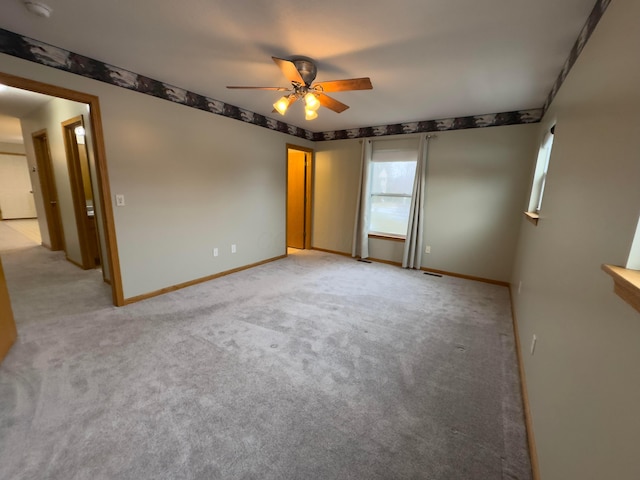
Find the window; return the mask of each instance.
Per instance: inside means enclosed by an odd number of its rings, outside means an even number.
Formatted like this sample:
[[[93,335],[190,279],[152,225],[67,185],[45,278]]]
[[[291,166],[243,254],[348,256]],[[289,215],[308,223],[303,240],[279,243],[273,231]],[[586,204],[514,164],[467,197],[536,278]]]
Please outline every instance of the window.
[[[374,142],[371,160],[370,177],[370,202],[369,233],[375,235],[398,237],[404,238],[406,234],[411,204],[412,194],[417,162],[417,146],[415,141],[399,140]]]
[[[640,270],[640,217],[636,226],[636,231],[632,243],[626,266],[627,269]]]
[[[528,208],[526,214],[531,219],[537,224],[538,216],[542,206],[543,199],[547,178],[550,157],[554,138],[555,124],[545,136],[539,151],[536,164],[530,198]]]
[[[626,268],[618,266],[603,264],[602,269],[613,278],[614,284],[614,292],[627,303],[640,312],[640,218],[636,226],[636,230],[627,262]]]

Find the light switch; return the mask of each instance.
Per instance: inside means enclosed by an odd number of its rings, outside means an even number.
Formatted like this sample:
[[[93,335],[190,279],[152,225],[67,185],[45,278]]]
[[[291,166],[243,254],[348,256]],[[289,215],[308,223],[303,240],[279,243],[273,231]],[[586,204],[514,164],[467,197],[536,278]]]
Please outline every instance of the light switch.
[[[120,194],[116,194],[116,206],[122,207],[120,206],[125,206],[125,200],[124,195]]]

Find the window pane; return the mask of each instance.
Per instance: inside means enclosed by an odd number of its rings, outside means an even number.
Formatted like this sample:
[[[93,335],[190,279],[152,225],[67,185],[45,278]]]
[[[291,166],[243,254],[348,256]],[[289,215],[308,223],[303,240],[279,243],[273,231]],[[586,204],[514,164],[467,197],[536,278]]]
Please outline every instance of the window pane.
[[[406,235],[409,214],[411,201],[411,196],[405,197],[390,197],[382,195],[372,195],[371,200],[371,210],[369,231],[397,235]]]
[[[554,127],[551,130],[546,136],[539,150],[536,162],[536,164],[529,202],[528,211],[531,212],[540,212],[546,183],[550,158],[554,137],[553,131]]]
[[[408,161],[406,162],[373,162],[371,165],[371,192],[374,194],[385,193],[402,194],[411,195],[412,191],[416,167],[416,161]]]

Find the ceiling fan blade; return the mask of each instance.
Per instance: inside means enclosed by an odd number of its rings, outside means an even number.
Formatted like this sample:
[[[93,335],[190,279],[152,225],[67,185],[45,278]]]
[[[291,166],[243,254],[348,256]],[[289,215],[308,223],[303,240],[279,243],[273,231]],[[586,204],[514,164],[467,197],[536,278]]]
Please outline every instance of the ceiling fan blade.
[[[350,107],[342,103],[327,95],[321,93],[317,95],[317,97],[322,106],[330,109],[339,114]]]
[[[279,87],[266,87],[244,86],[228,86],[225,88],[232,89],[256,89],[261,90],[282,91],[289,91],[293,90],[291,88]]]
[[[365,90],[373,88],[370,80],[367,76],[362,78],[358,78],[323,82],[318,82],[313,85],[313,87],[319,86],[323,92],[333,92],[353,90]]]
[[[282,59],[276,57],[272,57],[273,60],[278,66],[289,81],[298,83],[305,86],[305,83],[296,67],[294,63],[288,60]]]

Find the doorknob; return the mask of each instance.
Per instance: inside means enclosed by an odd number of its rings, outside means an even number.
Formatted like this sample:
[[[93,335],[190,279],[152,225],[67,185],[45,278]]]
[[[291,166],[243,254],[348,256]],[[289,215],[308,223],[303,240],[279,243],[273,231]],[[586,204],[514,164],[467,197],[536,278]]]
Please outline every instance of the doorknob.
[[[49,203],[52,205],[57,205],[57,202],[55,201],[50,201]]]

